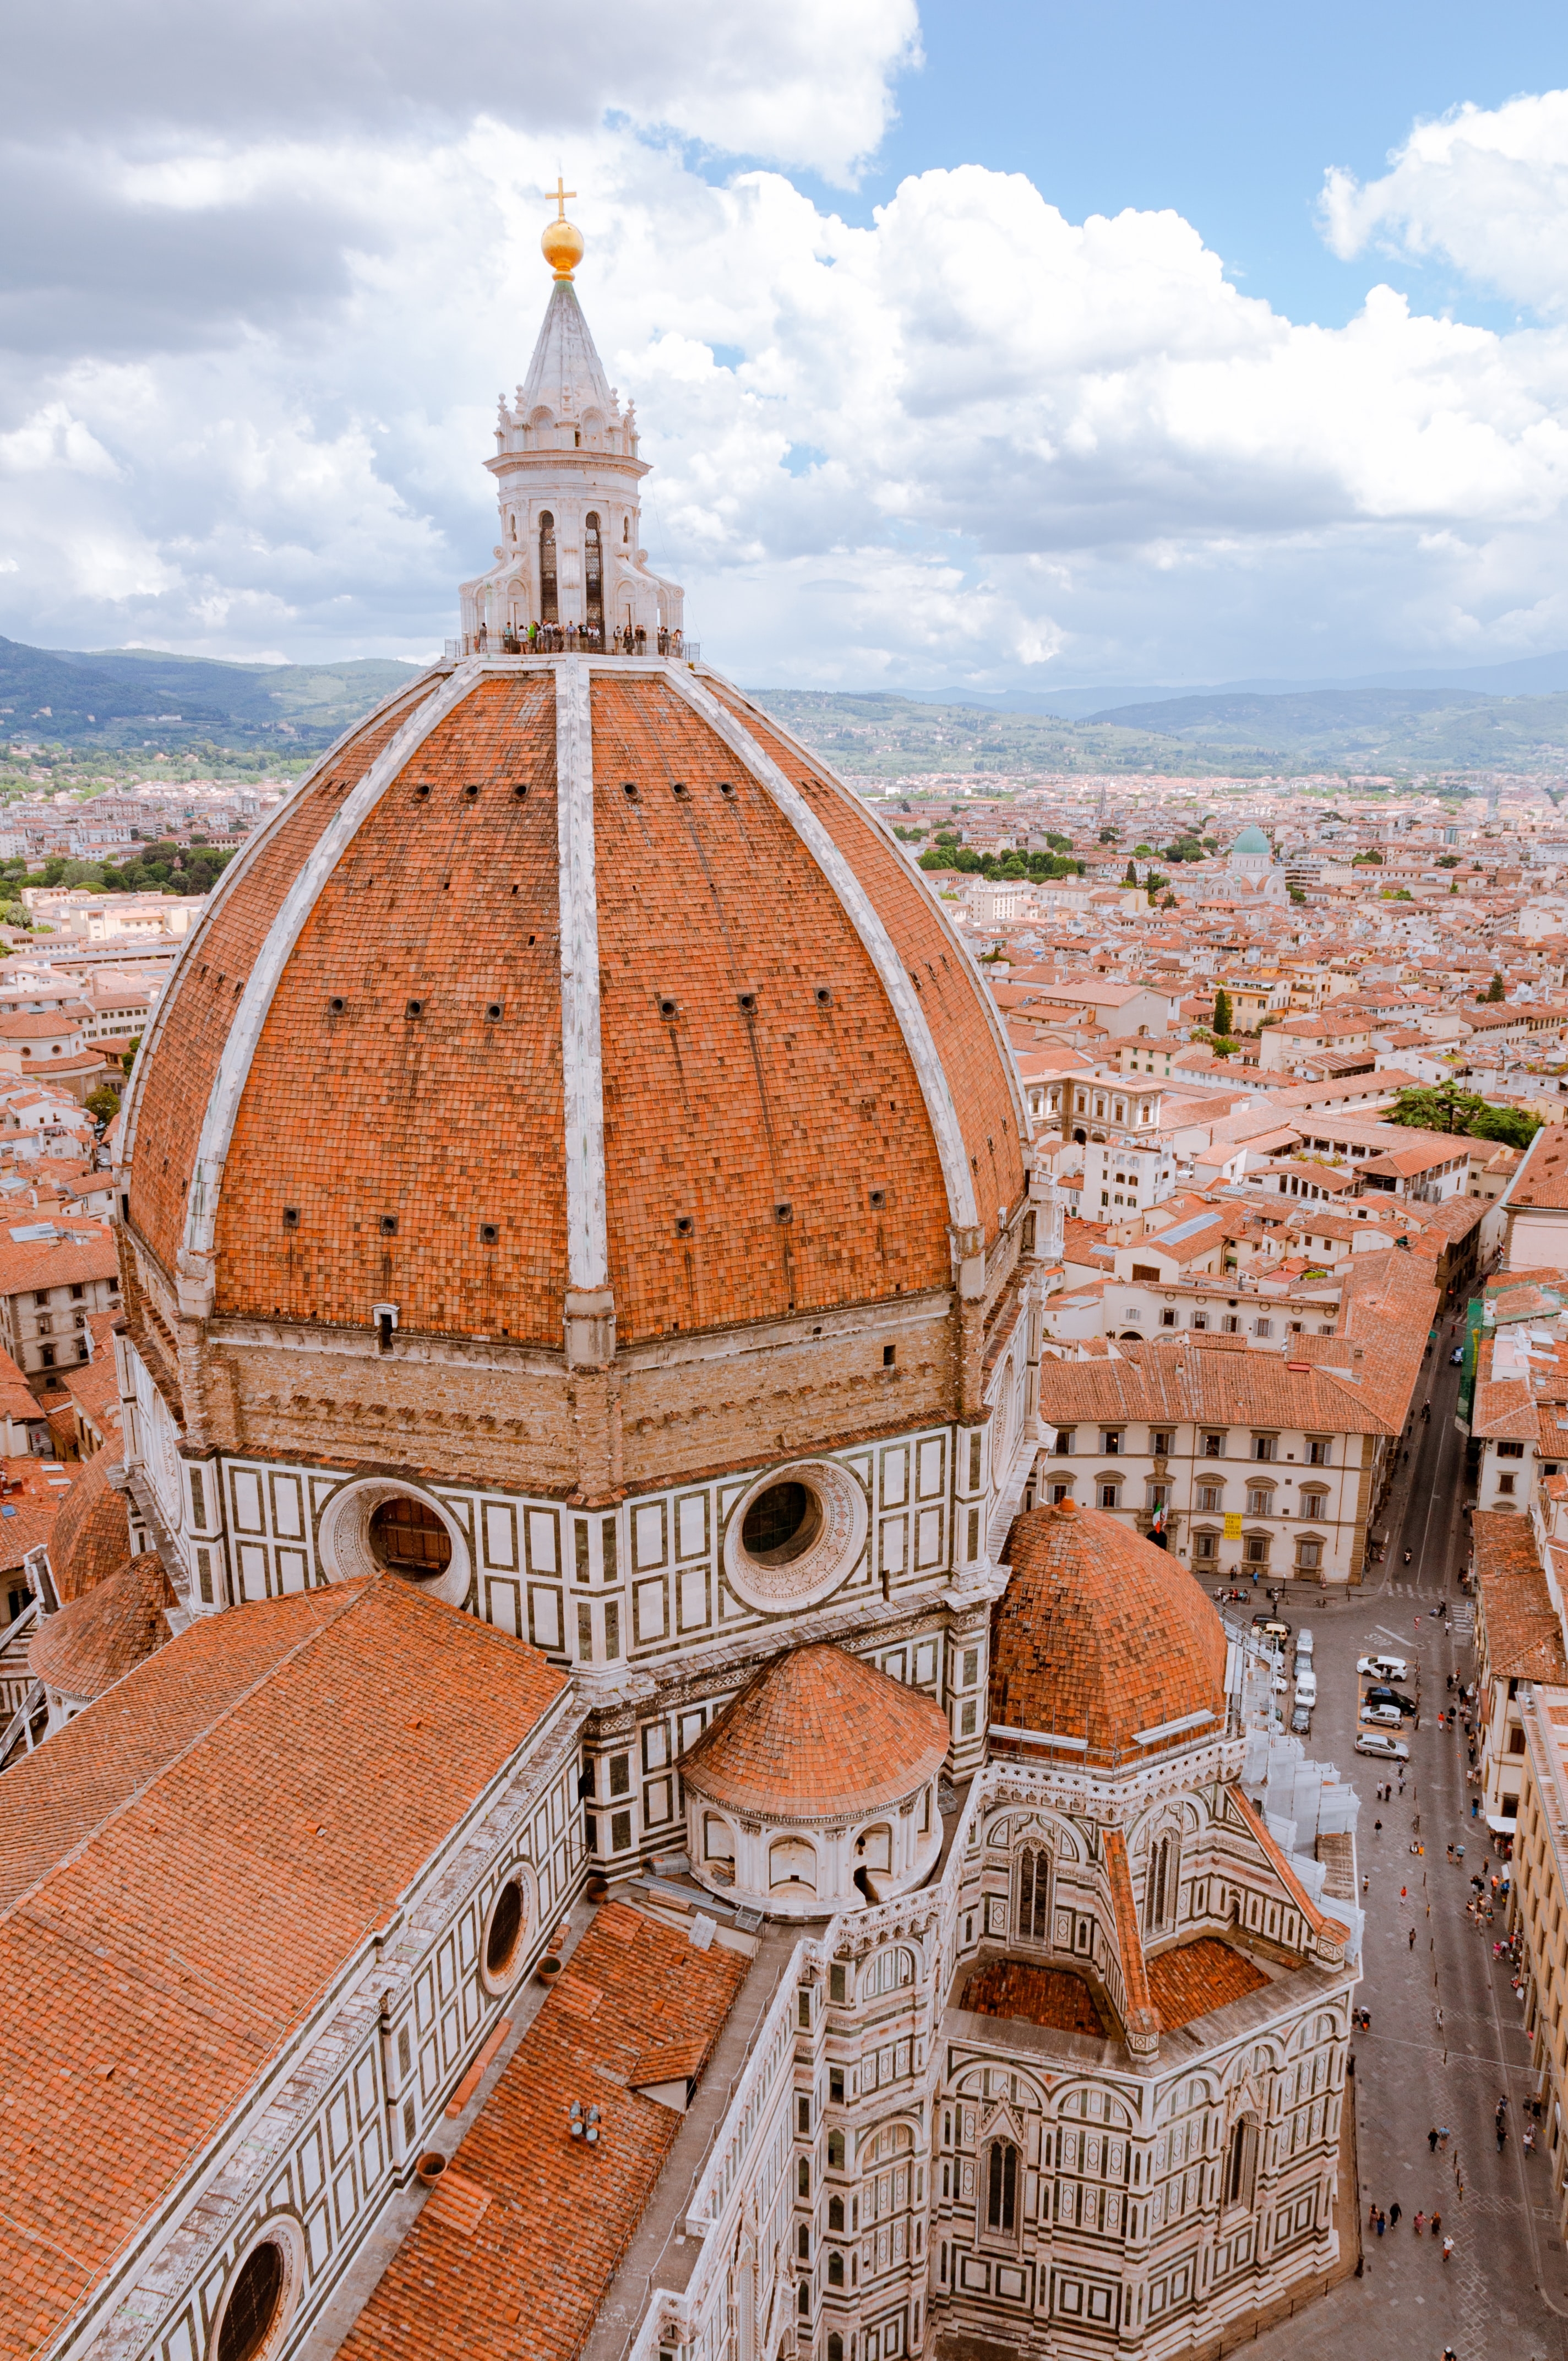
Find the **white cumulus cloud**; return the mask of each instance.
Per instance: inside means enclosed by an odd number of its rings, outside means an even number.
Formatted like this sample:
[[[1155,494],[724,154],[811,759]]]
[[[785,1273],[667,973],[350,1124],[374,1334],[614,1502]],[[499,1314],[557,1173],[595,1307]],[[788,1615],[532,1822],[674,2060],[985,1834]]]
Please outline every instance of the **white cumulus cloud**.
[[[1390,159],[1388,172],[1364,184],[1341,169],[1329,170],[1320,203],[1324,232],[1332,251],[1349,260],[1376,244],[1417,261],[1441,257],[1477,285],[1554,316],[1568,303],[1568,90],[1518,97],[1491,111],[1464,104],[1437,121],[1420,124]]]

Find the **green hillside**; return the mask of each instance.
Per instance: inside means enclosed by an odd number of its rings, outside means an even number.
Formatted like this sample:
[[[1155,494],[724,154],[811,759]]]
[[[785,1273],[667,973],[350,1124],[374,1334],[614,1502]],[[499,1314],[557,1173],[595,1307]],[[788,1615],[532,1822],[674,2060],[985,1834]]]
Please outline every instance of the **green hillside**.
[[[0,638],[0,734],[89,750],[149,745],[176,753],[198,742],[283,753],[317,752],[390,692],[419,675],[415,665],[371,658],[322,665],[248,664],[179,657],[137,649],[83,653],[43,650]]]

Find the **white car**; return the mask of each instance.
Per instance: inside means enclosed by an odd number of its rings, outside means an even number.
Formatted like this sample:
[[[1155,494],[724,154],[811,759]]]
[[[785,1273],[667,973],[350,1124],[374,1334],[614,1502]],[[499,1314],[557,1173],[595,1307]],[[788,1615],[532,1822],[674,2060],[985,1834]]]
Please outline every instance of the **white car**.
[[[1402,1728],[1402,1718],[1398,1708],[1390,1705],[1365,1706],[1359,1713],[1360,1724],[1398,1730]]]
[[[1361,1730],[1354,1741],[1354,1751],[1385,1760],[1405,1762],[1409,1759],[1409,1750],[1407,1745],[1380,1730]]]
[[[1409,1677],[1405,1659],[1391,1655],[1369,1655],[1358,1659],[1356,1669],[1359,1675],[1386,1682],[1403,1684]]]

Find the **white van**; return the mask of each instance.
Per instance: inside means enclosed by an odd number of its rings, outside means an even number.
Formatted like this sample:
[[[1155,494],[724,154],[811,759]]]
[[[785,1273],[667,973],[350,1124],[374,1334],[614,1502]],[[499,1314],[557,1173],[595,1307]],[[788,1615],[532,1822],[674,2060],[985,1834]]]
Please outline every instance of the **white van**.
[[[1310,1629],[1303,1627],[1298,1634],[1296,1645],[1296,1655],[1299,1666],[1304,1659],[1310,1664],[1314,1653],[1314,1640]]]
[[[1295,1699],[1298,1704],[1313,1707],[1317,1700],[1317,1686],[1315,1674],[1310,1663],[1304,1664],[1298,1658],[1295,1683]]]

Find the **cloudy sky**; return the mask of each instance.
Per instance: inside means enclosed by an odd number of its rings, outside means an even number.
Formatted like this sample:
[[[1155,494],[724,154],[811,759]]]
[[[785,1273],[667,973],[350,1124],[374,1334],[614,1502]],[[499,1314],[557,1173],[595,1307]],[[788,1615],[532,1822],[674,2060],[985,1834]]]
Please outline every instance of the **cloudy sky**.
[[[541,192],[563,168],[589,249],[577,286],[612,379],[640,405],[650,555],[683,580],[706,653],[751,684],[891,688],[1201,681],[1481,664],[1568,648],[1568,52],[1561,7],[1324,0],[1308,13],[1198,0],[792,1],[788,9],[691,0],[674,10],[554,5],[470,17],[409,0],[55,1],[11,20],[0,191],[0,633],[49,646],[144,644],[225,656],[425,655],[455,626],[455,582],[484,561],[495,531],[487,456],[497,391],[522,376],[547,291]]]

